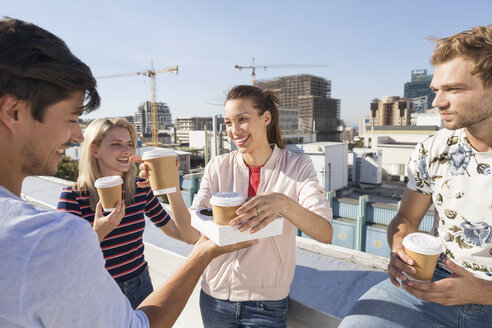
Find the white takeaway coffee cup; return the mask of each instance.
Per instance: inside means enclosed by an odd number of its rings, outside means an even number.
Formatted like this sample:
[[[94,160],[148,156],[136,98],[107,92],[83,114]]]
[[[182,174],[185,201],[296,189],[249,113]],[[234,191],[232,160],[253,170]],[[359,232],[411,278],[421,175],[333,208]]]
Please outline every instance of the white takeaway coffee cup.
[[[417,232],[409,234],[403,239],[402,243],[405,249],[406,254],[410,256],[415,262],[413,266],[416,270],[415,274],[406,273],[411,279],[421,281],[428,281],[432,278],[439,256],[442,252],[442,246],[438,238],[426,233]]]
[[[216,224],[223,225],[229,225],[229,223],[233,218],[237,216],[236,212],[239,207],[245,203],[246,199],[244,195],[234,192],[218,192],[213,194],[210,200],[210,204],[212,205],[213,219]]]
[[[154,194],[157,195],[172,193],[178,191],[178,171],[176,165],[176,160],[177,154],[173,149],[155,148],[154,149],[143,153],[142,159],[148,168],[150,184]]]

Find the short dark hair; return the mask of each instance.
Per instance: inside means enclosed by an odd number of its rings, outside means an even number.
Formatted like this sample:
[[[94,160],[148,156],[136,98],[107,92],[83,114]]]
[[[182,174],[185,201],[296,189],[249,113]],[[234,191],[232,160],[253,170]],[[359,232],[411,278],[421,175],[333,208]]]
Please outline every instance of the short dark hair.
[[[100,103],[100,98],[96,88],[97,83],[91,72],[90,68],[71,53],[65,42],[51,33],[33,24],[16,19],[5,17],[0,21],[0,96],[9,94],[30,103],[32,117],[41,122],[46,108],[55,103],[67,99],[74,92],[85,91],[85,102],[82,110],[87,113],[99,107]]]
[[[285,147],[283,142],[279,124],[279,112],[278,107],[279,103],[279,99],[277,95],[271,91],[267,90],[263,90],[255,86],[247,85],[237,85],[230,90],[227,96],[226,101],[237,99],[249,99],[253,102],[253,106],[257,111],[260,116],[268,110],[271,114],[271,121],[267,128],[267,136],[269,144],[276,144],[279,148],[284,149]]]

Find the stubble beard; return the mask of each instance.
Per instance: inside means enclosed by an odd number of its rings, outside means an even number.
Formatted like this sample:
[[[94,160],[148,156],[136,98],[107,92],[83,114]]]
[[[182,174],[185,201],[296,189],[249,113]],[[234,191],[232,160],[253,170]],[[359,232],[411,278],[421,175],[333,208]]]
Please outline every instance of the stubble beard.
[[[443,121],[444,127],[450,130],[454,130],[464,128],[471,131],[476,130],[486,129],[490,129],[490,122],[492,119],[492,95],[484,95],[484,97],[476,102],[469,105],[467,109],[461,111],[460,115],[454,116],[454,120],[450,122]]]
[[[40,142],[36,142],[30,141],[23,145],[21,150],[24,161],[22,168],[22,172],[24,176],[41,175],[55,175],[58,170],[58,161],[55,159],[54,154],[51,156],[47,154],[47,150],[43,151],[41,146],[43,143],[42,136]]]

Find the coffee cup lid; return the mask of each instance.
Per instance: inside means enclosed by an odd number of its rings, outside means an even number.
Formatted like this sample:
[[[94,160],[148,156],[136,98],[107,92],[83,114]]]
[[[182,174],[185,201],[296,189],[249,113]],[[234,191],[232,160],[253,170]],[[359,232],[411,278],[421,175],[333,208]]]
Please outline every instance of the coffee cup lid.
[[[158,148],[154,148],[154,149],[147,151],[144,152],[142,156],[142,160],[146,160],[158,158],[163,157],[176,156],[177,154],[174,149]]]
[[[234,192],[218,192],[213,194],[210,200],[210,204],[217,206],[236,206],[241,205],[246,201],[246,197],[241,194]]]
[[[119,176],[106,176],[108,177],[103,177],[96,180],[94,184],[95,188],[108,188],[117,186],[122,184],[123,182],[122,178]]]
[[[409,234],[403,239],[402,243],[404,247],[414,252],[425,255],[434,255],[442,253],[442,246],[438,238],[433,236],[426,233],[422,233],[416,232],[418,233],[413,233]]]

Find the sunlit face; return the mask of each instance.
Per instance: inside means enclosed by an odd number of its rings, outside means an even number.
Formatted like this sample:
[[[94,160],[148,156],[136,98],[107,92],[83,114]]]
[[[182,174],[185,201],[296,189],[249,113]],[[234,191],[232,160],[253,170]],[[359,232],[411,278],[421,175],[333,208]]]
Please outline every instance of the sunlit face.
[[[108,131],[99,146],[92,145],[92,156],[97,159],[98,166],[100,171],[103,176],[117,175],[122,176],[124,172],[128,172],[132,164],[129,157],[135,154],[134,144],[127,128],[115,127]]]
[[[64,150],[68,148],[72,142],[81,143],[84,139],[78,122],[78,118],[82,113],[83,102],[85,97],[85,92],[73,92],[70,97],[64,100],[47,107],[43,117],[43,122],[36,121],[33,117],[28,118],[29,122],[25,127],[29,129],[26,140],[21,147],[22,154],[25,159],[22,164],[22,171],[24,175],[52,175],[56,173],[58,164],[63,157]]]
[[[249,99],[235,99],[226,102],[224,112],[224,120],[228,136],[235,144],[240,152],[244,154],[251,153],[264,146],[268,146],[267,132],[267,127],[271,120],[271,114],[267,111],[260,116],[258,112],[253,106],[253,102]]]
[[[492,87],[484,87],[481,79],[477,76],[471,74],[472,66],[472,61],[463,57],[458,57],[446,62],[435,66],[431,87],[436,94],[436,96],[433,102],[433,106],[438,108],[442,118],[445,127],[449,129],[470,128],[492,117]]]

